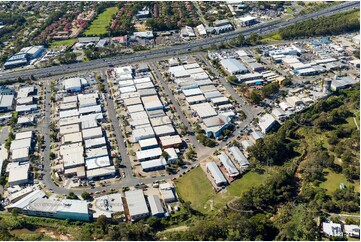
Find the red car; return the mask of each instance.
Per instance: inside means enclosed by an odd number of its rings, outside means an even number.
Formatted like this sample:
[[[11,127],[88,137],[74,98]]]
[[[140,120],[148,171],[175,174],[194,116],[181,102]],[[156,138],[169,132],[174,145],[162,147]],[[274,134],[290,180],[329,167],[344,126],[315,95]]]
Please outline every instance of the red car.
[[[89,195],[91,195],[91,196],[95,194],[92,192],[90,192]]]
[[[100,191],[103,193],[104,193],[107,191],[105,190]]]

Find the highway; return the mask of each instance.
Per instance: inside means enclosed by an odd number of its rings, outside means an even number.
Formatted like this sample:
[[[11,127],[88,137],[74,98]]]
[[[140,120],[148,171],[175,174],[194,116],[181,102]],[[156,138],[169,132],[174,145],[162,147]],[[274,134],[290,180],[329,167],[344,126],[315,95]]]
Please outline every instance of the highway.
[[[87,62],[83,62],[66,65],[55,66],[39,69],[23,70],[19,70],[15,72],[0,74],[0,80],[13,80],[19,78],[27,78],[32,75],[37,78],[53,76],[62,74],[63,75],[71,73],[97,69],[106,67],[110,64],[117,65],[128,63],[144,61],[144,59],[148,59],[159,58],[167,56],[173,56],[176,54],[180,54],[198,50],[209,47],[214,44],[219,44],[232,38],[236,37],[240,34],[247,36],[254,32],[254,33],[263,34],[269,33],[277,30],[280,28],[308,19],[337,13],[361,7],[358,1],[354,1],[352,2],[346,2],[304,15],[285,21],[281,21],[279,20],[266,23],[258,24],[247,29],[238,30],[208,38],[197,40],[179,45],[175,45],[160,49],[140,53],[136,53],[129,55],[99,59]]]

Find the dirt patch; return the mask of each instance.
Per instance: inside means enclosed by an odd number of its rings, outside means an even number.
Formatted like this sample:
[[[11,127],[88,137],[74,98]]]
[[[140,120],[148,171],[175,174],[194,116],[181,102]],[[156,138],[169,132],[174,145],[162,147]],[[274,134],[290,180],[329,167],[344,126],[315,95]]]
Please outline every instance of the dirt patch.
[[[40,233],[41,233],[54,239],[64,241],[68,241],[73,240],[73,236],[72,236],[69,234],[61,234],[56,231],[49,230],[48,228],[39,228],[35,230],[35,232]]]

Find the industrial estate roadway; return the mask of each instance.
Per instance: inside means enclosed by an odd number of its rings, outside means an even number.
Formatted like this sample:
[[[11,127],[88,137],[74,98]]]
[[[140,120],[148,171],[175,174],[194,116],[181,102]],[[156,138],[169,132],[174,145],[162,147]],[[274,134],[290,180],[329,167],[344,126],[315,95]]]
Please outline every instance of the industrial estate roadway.
[[[360,6],[360,2],[346,2],[283,22],[278,21],[271,23],[260,24],[254,27],[244,30],[237,31],[184,44],[146,52],[123,56],[101,59],[88,62],[30,70],[26,70],[19,72],[0,74],[0,80],[6,80],[17,79],[18,77],[25,78],[33,75],[38,78],[60,75],[83,71],[100,69],[106,67],[110,64],[117,65],[148,60],[151,69],[168,98],[171,100],[179,116],[181,122],[188,127],[188,138],[197,152],[198,160],[191,165],[198,165],[199,161],[211,155],[217,149],[222,147],[226,144],[222,141],[220,146],[215,148],[209,148],[204,146],[198,142],[192,130],[192,127],[162,76],[157,66],[155,59],[162,58],[170,55],[181,54],[191,51],[196,51],[200,47],[208,47],[213,44],[218,44],[222,41],[228,40],[242,34],[246,36],[253,32],[265,34],[306,19],[343,12]],[[114,131],[119,153],[122,159],[121,163],[124,167],[125,178],[113,183],[108,183],[103,187],[82,187],[70,189],[60,186],[54,184],[51,177],[51,166],[50,155],[51,145],[49,124],[51,123],[51,93],[50,81],[45,79],[45,117],[44,122],[40,125],[40,129],[44,136],[45,149],[43,153],[44,159],[44,176],[42,182],[47,189],[52,190],[57,194],[66,195],[71,191],[78,195],[85,191],[90,192],[94,192],[103,190],[110,191],[110,189],[120,189],[124,186],[132,186],[141,182],[149,184],[157,180],[177,178],[177,175],[169,175],[153,178],[140,178],[134,177],[129,157],[126,149],[123,135],[120,128],[121,127],[116,113],[116,108],[112,99],[108,99],[108,95],[104,95],[109,118]],[[241,106],[247,117],[241,124],[236,132],[242,130],[251,123],[260,111],[245,103],[243,99],[237,94],[229,82],[223,77],[218,72],[208,61],[205,57],[205,52],[197,55],[207,66],[210,70],[218,76],[221,83],[236,102]],[[110,94],[110,88],[107,81],[104,81],[105,89]],[[101,70],[101,74],[104,80],[106,80],[105,70]],[[232,142],[233,137],[228,140]]]

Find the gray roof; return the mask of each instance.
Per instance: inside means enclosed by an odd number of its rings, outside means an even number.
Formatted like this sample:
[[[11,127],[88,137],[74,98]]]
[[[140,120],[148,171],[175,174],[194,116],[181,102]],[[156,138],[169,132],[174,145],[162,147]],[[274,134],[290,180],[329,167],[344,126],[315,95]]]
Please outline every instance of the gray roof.
[[[164,214],[164,210],[161,202],[159,198],[159,196],[155,195],[150,195],[152,196],[148,196],[148,201],[149,203],[152,216],[154,216],[160,214]]]
[[[214,179],[216,184],[218,185],[221,184],[226,184],[227,182],[225,178],[217,165],[214,161],[207,163],[207,165],[206,166],[209,171]]]
[[[125,195],[127,202],[130,216],[134,216],[146,214],[149,214],[149,212],[147,204],[142,190],[136,190],[132,191],[127,191],[126,190]]]
[[[242,152],[241,152],[239,148],[235,146],[233,146],[229,148],[229,151],[233,156],[236,162],[237,161],[241,167],[244,166],[248,166],[249,164],[249,162]]]
[[[0,103],[0,107],[3,107],[7,108],[12,106],[14,98],[14,95],[2,95],[0,98],[1,99]]]
[[[232,73],[239,72],[248,72],[248,69],[239,61],[235,59],[231,58],[229,59],[224,59],[220,61],[220,64],[230,72]]]
[[[239,175],[239,173],[237,169],[227,155],[223,152],[218,156],[218,157],[223,165],[226,169],[230,177],[231,176],[235,176]]]

